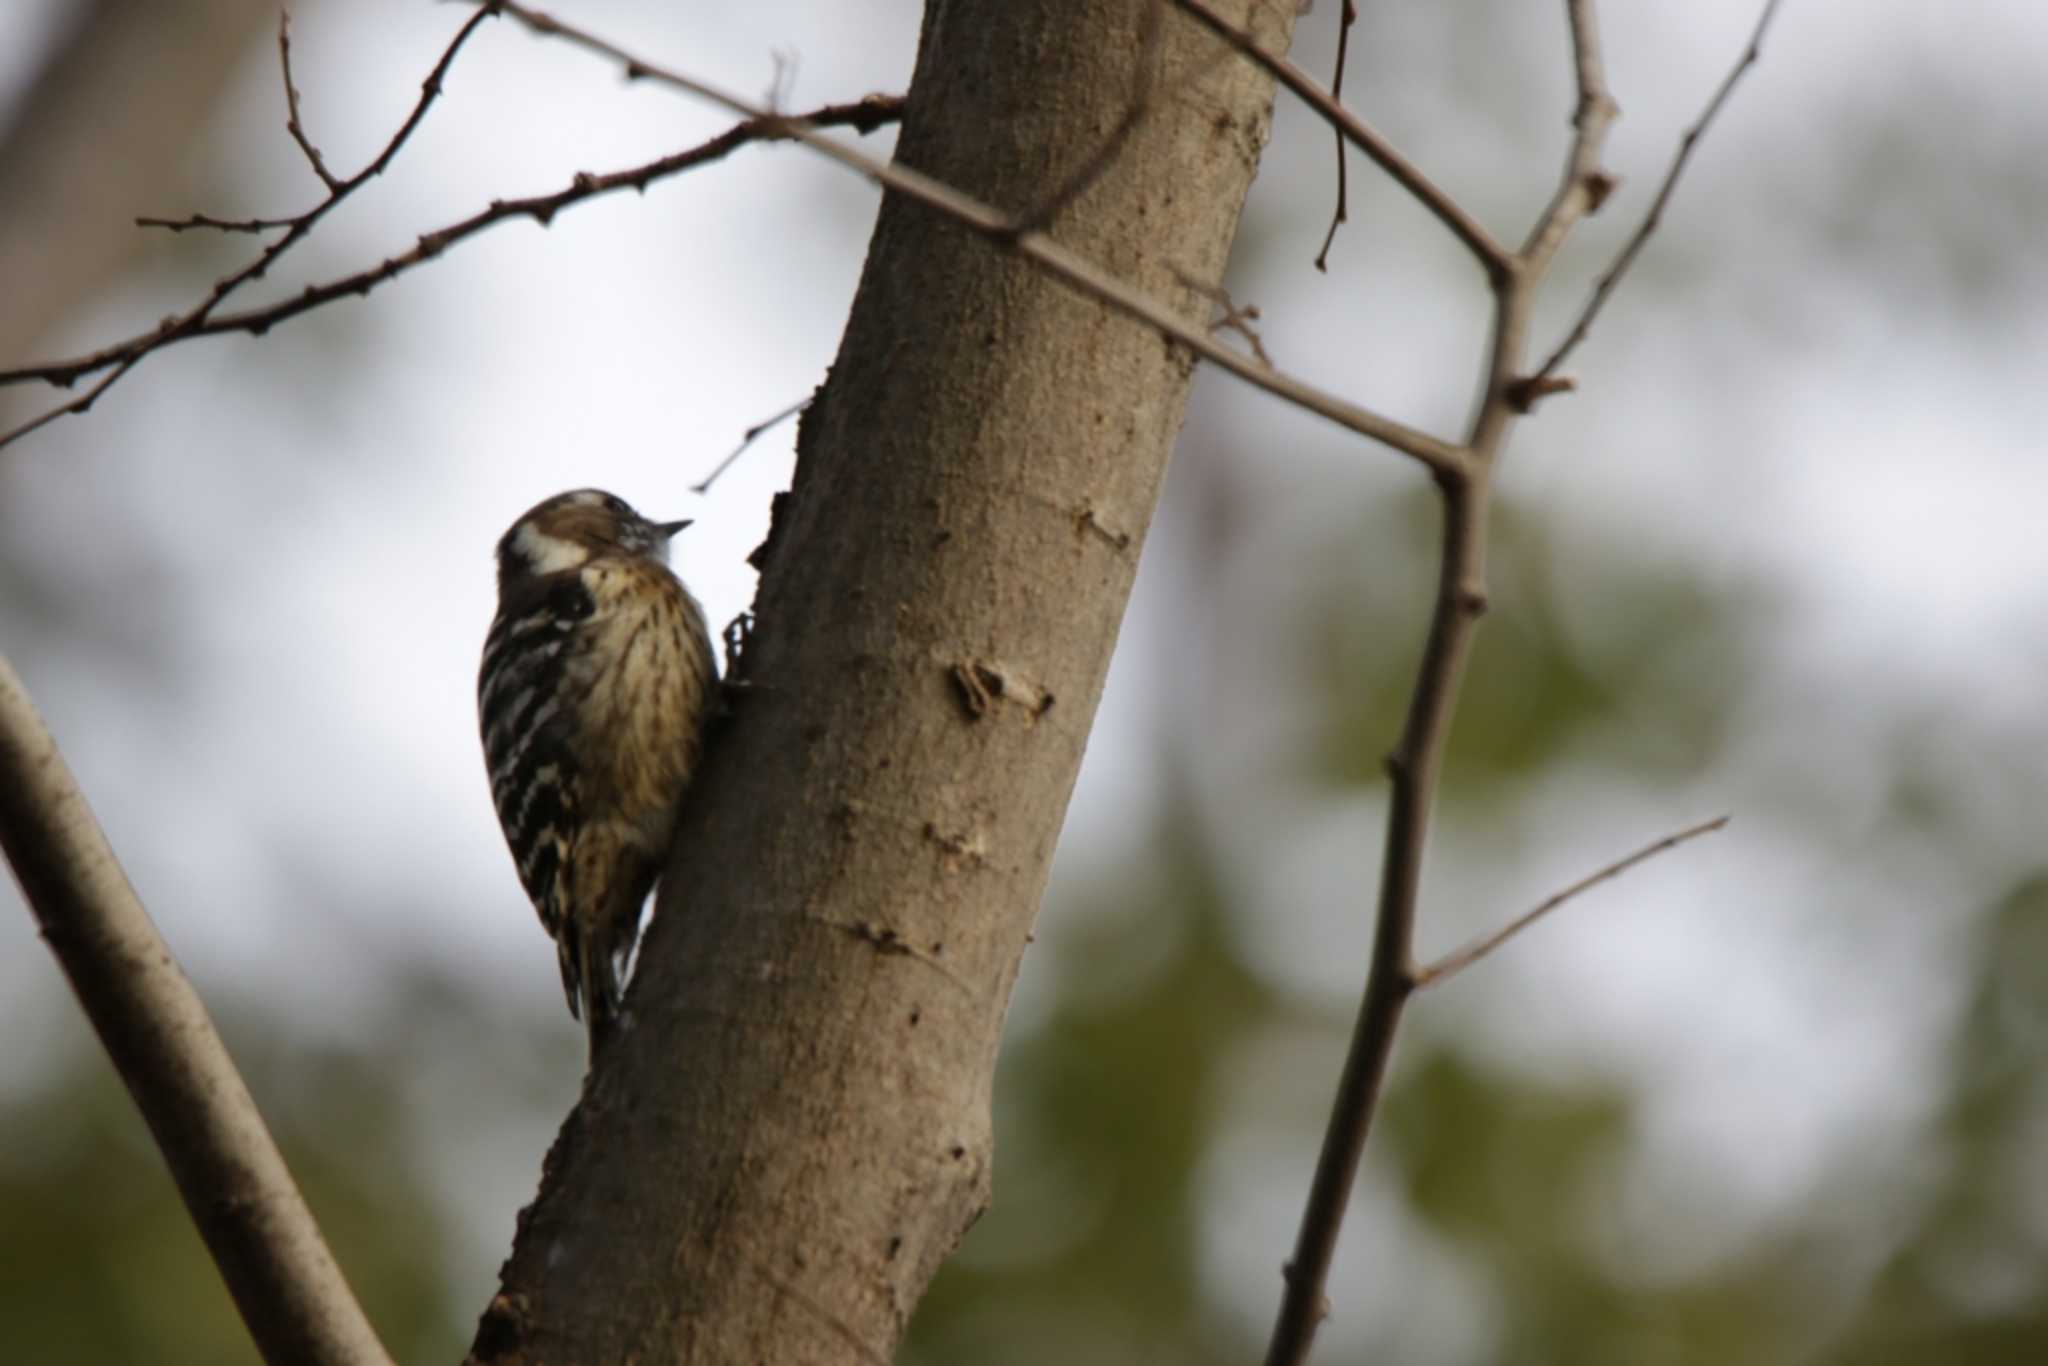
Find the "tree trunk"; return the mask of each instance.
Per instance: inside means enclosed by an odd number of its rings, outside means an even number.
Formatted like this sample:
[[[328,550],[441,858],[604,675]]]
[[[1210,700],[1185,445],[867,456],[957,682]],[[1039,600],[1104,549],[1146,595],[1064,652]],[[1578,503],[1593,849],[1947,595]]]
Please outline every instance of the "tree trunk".
[[[991,1199],[991,1075],[1006,1004],[1038,904],[1189,385],[1190,356],[919,206],[886,199],[840,353],[802,429],[794,487],[777,508],[740,690],[698,777],[630,997],[631,1019],[560,1134],[472,1351],[476,1361],[794,1363],[888,1360],[930,1278]],[[1270,83],[1166,5],[1153,48],[1142,0],[934,0],[926,15],[899,158],[1013,212],[1043,203],[1113,135],[1151,59],[1153,108],[1095,184],[1058,214],[1052,233],[1201,323],[1209,305],[1187,282],[1219,280],[1270,117]],[[1284,49],[1295,5],[1258,6],[1261,39]]]

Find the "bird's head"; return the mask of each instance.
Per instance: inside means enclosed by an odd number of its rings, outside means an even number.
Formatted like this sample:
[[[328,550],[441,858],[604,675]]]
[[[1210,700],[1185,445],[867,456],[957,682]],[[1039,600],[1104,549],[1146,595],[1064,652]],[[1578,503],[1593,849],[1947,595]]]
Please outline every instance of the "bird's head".
[[[687,520],[662,523],[646,519],[620,498],[600,490],[586,489],[563,492],[539,503],[519,518],[498,542],[497,553],[500,584],[577,569],[597,557],[611,555],[641,556],[666,563],[670,539],[691,523]]]

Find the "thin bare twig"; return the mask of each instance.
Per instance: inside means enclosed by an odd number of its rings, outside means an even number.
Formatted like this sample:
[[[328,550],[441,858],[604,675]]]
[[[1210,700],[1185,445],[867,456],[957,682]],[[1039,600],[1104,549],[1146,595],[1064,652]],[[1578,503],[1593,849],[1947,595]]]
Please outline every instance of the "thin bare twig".
[[[300,113],[300,96],[294,81],[291,64],[290,17],[288,10],[280,10],[278,40],[283,84],[287,107],[287,130],[317,176],[331,193],[340,188],[341,182],[328,168],[321,154],[305,132]]]
[[[1344,135],[1341,130],[1333,129],[1336,157],[1337,196],[1332,218],[1323,243],[1314,261],[1317,271],[1327,272],[1327,259],[1340,226],[1348,221],[1348,165]],[[1330,91],[1332,101],[1341,105],[1350,33],[1359,18],[1355,0],[1344,0],[1341,6],[1339,36]]]
[[[524,217],[546,227],[563,208],[623,190],[643,191],[652,183],[725,157],[743,145],[787,138],[780,119],[748,120],[695,147],[640,165],[605,174],[579,173],[566,188],[549,194],[496,201],[466,219],[420,235],[412,248],[364,270],[315,285],[268,305],[234,312],[216,312],[180,330],[153,329],[84,357],[0,372],[0,385],[40,379],[62,384],[109,365],[128,367],[158,348],[202,337],[241,333],[259,336],[283,321],[344,297],[361,296],[442,253],[445,249],[502,221]],[[865,133],[901,119],[901,97],[869,96],[858,102],[823,107],[804,117],[819,126],[849,126]],[[195,220],[151,220],[151,225],[180,231],[203,227],[242,232],[273,226],[296,229],[299,219],[228,224],[201,217]],[[43,416],[35,426],[69,410],[59,408]],[[0,440],[0,445],[25,434],[29,427]]]
[[[1591,0],[1566,0],[1578,94],[1572,147],[1555,193],[1533,223],[1520,252],[1496,259],[1466,238],[1488,267],[1495,312],[1480,395],[1463,449],[1469,458],[1458,471],[1438,479],[1443,501],[1439,579],[1428,632],[1398,743],[1387,759],[1391,796],[1375,919],[1373,953],[1357,1020],[1308,1195],[1266,1357],[1267,1366],[1303,1366],[1328,1307],[1326,1288],[1341,1225],[1384,1081],[1401,1016],[1419,981],[1413,948],[1423,857],[1451,719],[1474,637],[1488,600],[1486,562],[1492,474],[1506,434],[1518,411],[1509,394],[1519,368],[1535,296],[1562,240],[1603,194],[1599,161],[1616,108],[1607,93]],[[1192,11],[1202,0],[1179,0]]]
[[[1767,0],[1742,54],[1723,79],[1697,121],[1685,131],[1672,162],[1644,218],[1607,270],[1601,275],[1574,325],[1537,371],[1522,382],[1527,407],[1545,395],[1571,388],[1570,382],[1557,379],[1556,371],[1589,333],[1592,324],[1660,221],[1695,147],[1721,111],[1741,77],[1760,60],[1762,42],[1779,5],[1779,0]]]
[[[1491,279],[1513,268],[1514,258],[1463,207],[1396,150],[1382,135],[1358,118],[1291,61],[1264,48],[1253,35],[1231,22],[1204,0],[1174,0],[1181,9],[1280,82],[1385,171],[1470,250]]]
[[[1168,305],[1129,286],[1045,236],[1041,217],[1008,215],[905,167],[888,165],[821,135],[818,122],[755,107],[707,84],[636,58],[602,39],[513,0],[478,0],[482,7],[463,34],[488,14],[508,14],[539,35],[557,37],[621,65],[629,79],[653,79],[739,112],[758,136],[794,139],[1032,261],[1055,278],[1290,403],[1408,454],[1431,469],[1444,496],[1440,576],[1429,632],[1399,742],[1388,760],[1392,797],[1375,922],[1373,961],[1303,1221],[1267,1360],[1274,1366],[1298,1366],[1328,1305],[1324,1292],[1337,1237],[1405,1001],[1443,965],[1418,968],[1412,951],[1422,858],[1450,720],[1478,620],[1486,609],[1486,527],[1494,462],[1517,412],[1516,381],[1534,294],[1560,245],[1581,218],[1597,209],[1613,184],[1598,162],[1615,109],[1605,85],[1590,0],[1567,0],[1578,94],[1573,145],[1557,189],[1517,253],[1505,249],[1459,205],[1307,76],[1200,0],[1174,0],[1227,44],[1284,83],[1435,215],[1479,259],[1492,287],[1496,311],[1481,400],[1463,444],[1451,444],[1292,379],[1219,343]],[[582,177],[563,195],[498,204],[453,229],[425,236],[405,261],[424,260],[469,231],[521,213],[543,222],[564,203],[631,182],[636,170],[612,178]],[[296,301],[238,316],[213,314],[227,290],[217,285],[215,298],[166,326],[173,341],[211,329],[255,331],[314,304]],[[111,366],[101,390],[166,337],[131,353],[111,347],[61,382]],[[330,203],[285,226],[286,236],[228,288],[252,277],[308,229]],[[388,264],[351,278],[361,292],[398,270]],[[1105,153],[1081,168],[1092,179],[1129,131],[1124,127]],[[63,367],[47,367],[9,377],[58,379]],[[187,219],[170,227],[216,226]]]
[[[1571,884],[1498,929],[1478,937],[1429,964],[1417,968],[1413,976],[1416,990],[1435,986],[1487,956],[1541,918],[1589,890],[1687,842],[1725,828],[1732,817],[1724,814],[1661,838]]]
[[[142,907],[18,676],[0,657],[0,839],[32,913],[152,1132],[188,1209],[265,1360],[275,1366],[390,1366],[390,1360],[347,1285],[205,1010]]]
[[[1014,219],[981,201],[901,164],[882,162],[826,137],[800,119],[776,120],[789,137],[1022,256],[1081,293],[1140,322],[1268,393],[1415,459],[1445,478],[1463,469],[1468,457],[1462,448],[1261,365],[1219,343],[1160,301],[1129,285],[1040,232],[1017,233]],[[555,37],[619,64],[631,79],[652,79],[754,119],[776,118],[747,101],[697,79],[640,59],[602,38],[513,0],[478,0],[543,36]]]
[[[1241,335],[1259,361],[1270,368],[1273,363],[1254,324],[1261,320],[1261,309],[1255,304],[1237,305],[1224,285],[1206,283],[1175,266],[1172,273],[1184,286],[1210,300],[1212,304],[1211,331],[1228,330]]]
[[[411,112],[377,157],[359,173],[332,186],[324,200],[289,223],[282,237],[267,245],[250,264],[216,282],[205,299],[184,313],[165,318],[154,330],[74,361],[31,366],[0,372],[0,384],[40,380],[67,387],[85,375],[106,371],[84,394],[0,435],[1,449],[65,415],[85,412],[148,353],[202,331],[222,302],[249,281],[262,277],[277,260],[305,237],[326,214],[370,179],[382,173],[410,137],[441,92],[444,77],[467,39],[495,11],[482,7],[461,26],[423,82],[420,95]]]
[[[1261,335],[1254,326],[1261,318],[1261,311],[1257,305],[1238,306],[1231,299],[1228,292],[1218,287],[1217,313],[1211,325],[1212,329],[1233,331],[1243,338],[1254,354],[1262,363],[1270,366],[1272,361],[1264,346]]]
[[[203,213],[195,213],[179,219],[139,215],[134,221],[136,226],[163,229],[176,233],[195,230],[208,230],[234,234],[254,234],[290,228],[297,219],[291,218],[254,218],[235,220],[222,219]]]
[[[700,481],[690,487],[690,491],[700,495],[708,493],[712,485],[763,435],[774,427],[807,409],[812,401],[812,396],[807,396],[745,430],[738,445],[720,461],[718,465]]]
[[[450,247],[501,222],[525,217],[546,228],[563,209],[625,190],[644,192],[651,184],[720,160],[746,145],[788,139],[782,117],[744,121],[699,145],[643,164],[607,173],[578,173],[565,188],[546,194],[498,200],[463,220],[418,235],[414,246],[369,268],[330,281],[306,286],[297,294],[259,308],[220,314],[178,340],[237,332],[260,335],[278,323],[341,298],[367,295],[371,290],[439,256]],[[901,97],[869,96],[854,103],[821,107],[803,117],[822,126],[848,126],[865,133],[901,119]]]
[[[1593,0],[1567,0],[1566,6],[1572,37],[1576,99],[1572,123],[1574,130],[1565,171],[1552,198],[1528,234],[1519,255],[1525,261],[1547,265],[1569,232],[1604,200],[1614,184],[1599,165],[1607,133],[1620,111],[1606,84]]]

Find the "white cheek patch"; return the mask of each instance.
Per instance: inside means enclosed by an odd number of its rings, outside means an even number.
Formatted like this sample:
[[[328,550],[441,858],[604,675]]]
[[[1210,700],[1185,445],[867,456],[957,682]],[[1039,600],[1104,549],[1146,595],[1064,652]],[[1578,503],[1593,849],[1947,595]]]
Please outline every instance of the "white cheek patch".
[[[516,553],[528,564],[535,575],[544,575],[580,567],[588,558],[588,551],[576,543],[550,535],[529,524],[522,524],[513,536],[512,545]]]

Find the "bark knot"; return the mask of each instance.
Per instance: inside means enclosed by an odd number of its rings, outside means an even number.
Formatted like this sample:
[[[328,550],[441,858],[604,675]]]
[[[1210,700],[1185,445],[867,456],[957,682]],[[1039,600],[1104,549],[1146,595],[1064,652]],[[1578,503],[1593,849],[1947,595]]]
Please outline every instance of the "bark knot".
[[[1054,706],[1054,694],[1034,684],[1001,662],[969,658],[957,661],[951,666],[950,675],[959,701],[969,721],[978,721],[986,717],[1000,701],[1023,707],[1031,721],[1041,717]]]
[[[949,870],[957,871],[963,868],[980,865],[986,862],[987,843],[983,833],[979,829],[963,832],[944,832],[934,822],[926,821],[921,832],[925,838],[940,848],[942,861]]]

